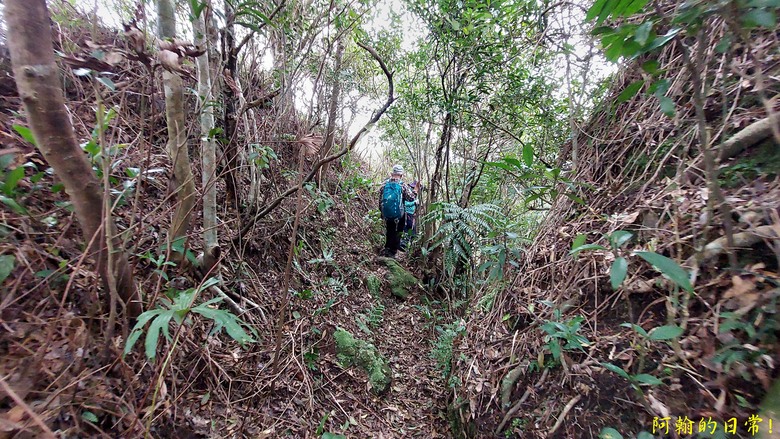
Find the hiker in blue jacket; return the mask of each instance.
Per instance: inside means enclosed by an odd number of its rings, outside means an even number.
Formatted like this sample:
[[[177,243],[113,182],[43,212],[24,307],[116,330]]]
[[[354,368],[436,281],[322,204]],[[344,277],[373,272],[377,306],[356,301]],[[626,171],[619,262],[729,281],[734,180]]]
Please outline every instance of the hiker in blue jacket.
[[[386,230],[386,241],[384,251],[384,256],[394,257],[399,249],[401,249],[401,237],[406,223],[404,201],[415,201],[415,195],[412,189],[402,181],[404,170],[401,165],[394,165],[392,171],[392,175],[382,185],[379,192],[380,198],[380,212],[385,222]]]

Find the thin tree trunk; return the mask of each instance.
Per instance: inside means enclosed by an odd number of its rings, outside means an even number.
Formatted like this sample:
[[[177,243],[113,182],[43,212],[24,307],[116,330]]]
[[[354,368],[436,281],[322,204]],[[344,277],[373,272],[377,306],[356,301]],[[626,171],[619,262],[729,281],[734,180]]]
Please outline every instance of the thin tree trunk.
[[[439,193],[442,189],[441,178],[442,180],[442,169],[447,158],[444,153],[445,149],[448,150],[448,146],[451,138],[451,129],[453,121],[453,116],[451,112],[447,112],[444,119],[439,144],[436,151],[434,172],[430,182],[430,190],[428,200],[428,205],[436,202]],[[428,241],[433,235],[435,225],[434,222],[429,222],[426,227],[424,233],[424,240]]]
[[[183,85],[181,77],[164,69],[163,74],[163,81],[165,94],[167,130],[168,134],[167,151],[173,163],[173,175],[176,191],[176,207],[168,235],[169,245],[186,238],[190,223],[190,219],[195,203],[195,185],[188,154],[186,130],[183,101]],[[172,0],[158,0],[157,4],[158,12],[158,35],[160,39],[175,38],[175,8]]]
[[[204,249],[209,249],[218,246],[216,186],[216,149],[212,131],[215,123],[213,112],[210,69],[208,58],[208,49],[196,59],[197,68],[198,94],[200,98],[201,150],[203,198],[203,229]],[[195,45],[207,49],[206,27],[203,14],[194,18],[195,12],[193,9],[193,28]]]
[[[60,85],[59,70],[55,62],[50,25],[50,19],[45,0],[6,0],[4,10],[8,31],[8,40],[16,83],[38,148],[54,170],[71,199],[86,241],[90,243],[87,251],[96,256],[98,271],[108,291],[111,277],[116,283],[117,293],[127,306],[127,312],[130,317],[136,317],[141,311],[141,301],[124,251],[118,251],[112,254],[107,250],[107,235],[117,249],[121,249],[121,241],[114,238],[115,227],[112,221],[102,222],[103,199],[99,182],[78,143],[65,106],[63,90]],[[108,272],[110,256],[113,269],[113,273]]]
[[[320,150],[320,158],[325,157],[329,155],[334,143],[337,113],[339,105],[341,82],[339,78],[341,69],[344,46],[343,42],[340,38],[337,42],[337,46],[335,54],[334,71],[334,76],[329,108],[327,130],[326,137],[323,146]],[[330,163],[326,163],[320,170],[320,186],[322,187],[322,177],[327,175],[327,171]],[[328,187],[323,189],[327,191]]]

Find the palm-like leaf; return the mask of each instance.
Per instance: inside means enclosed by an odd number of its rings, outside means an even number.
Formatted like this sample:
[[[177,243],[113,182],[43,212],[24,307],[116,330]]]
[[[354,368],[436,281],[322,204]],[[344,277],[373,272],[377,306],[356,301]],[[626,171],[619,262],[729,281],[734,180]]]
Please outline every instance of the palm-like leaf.
[[[431,248],[442,246],[445,250],[445,260],[453,264],[459,262],[470,265],[474,256],[473,248],[478,248],[481,242],[493,229],[501,212],[497,205],[489,204],[482,204],[464,208],[452,203],[443,202],[434,204],[430,213],[421,219],[423,224],[437,221],[441,222],[431,240]]]

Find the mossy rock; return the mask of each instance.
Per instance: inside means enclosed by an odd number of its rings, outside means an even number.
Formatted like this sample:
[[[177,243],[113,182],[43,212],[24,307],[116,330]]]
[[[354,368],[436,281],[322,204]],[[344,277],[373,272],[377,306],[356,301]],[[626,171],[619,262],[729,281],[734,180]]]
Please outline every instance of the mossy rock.
[[[366,371],[371,389],[375,394],[380,395],[386,392],[390,386],[392,378],[392,373],[388,363],[373,344],[354,338],[351,333],[340,328],[338,328],[334,333],[337,349],[338,358],[346,367],[355,366],[360,367]]]
[[[390,286],[391,292],[394,295],[402,299],[406,299],[410,294],[411,289],[419,284],[419,280],[413,275],[405,269],[395,260],[391,258],[383,258],[385,257],[379,259],[387,266],[388,270],[387,280]]]

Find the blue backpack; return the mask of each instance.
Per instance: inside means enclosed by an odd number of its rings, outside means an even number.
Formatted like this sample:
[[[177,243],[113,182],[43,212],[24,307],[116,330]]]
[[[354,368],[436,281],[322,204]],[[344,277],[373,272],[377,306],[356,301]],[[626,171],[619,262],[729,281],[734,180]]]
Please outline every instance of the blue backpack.
[[[395,181],[386,181],[382,194],[381,209],[382,214],[385,219],[400,219],[404,213],[402,189],[401,182]]]

